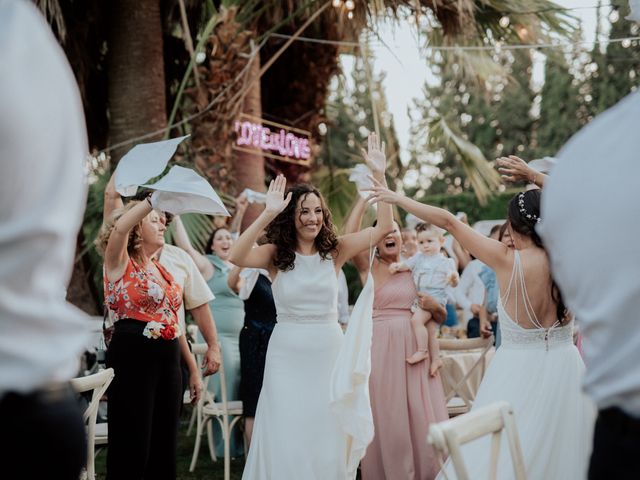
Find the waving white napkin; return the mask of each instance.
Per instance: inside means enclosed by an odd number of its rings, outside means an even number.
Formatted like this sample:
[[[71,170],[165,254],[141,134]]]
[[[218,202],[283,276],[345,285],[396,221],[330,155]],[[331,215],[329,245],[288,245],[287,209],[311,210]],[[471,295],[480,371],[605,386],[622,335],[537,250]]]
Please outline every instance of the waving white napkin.
[[[190,135],[179,137],[163,141],[137,145],[130,150],[119,162],[115,172],[115,183],[116,191],[126,198],[135,195],[139,186],[162,173],[181,142]]]
[[[230,216],[230,215],[220,198],[208,182],[194,171],[190,169],[174,165],[167,174],[157,182],[153,184],[140,185],[157,191],[152,196],[153,207],[173,214],[194,213],[200,213],[204,214]]]
[[[262,204],[266,203],[266,194],[264,193],[258,192],[248,188],[244,188],[246,189],[241,193],[245,194],[249,203],[262,203]]]
[[[369,379],[371,367],[372,318],[374,294],[374,282],[370,272],[367,280],[351,314],[343,343],[339,352],[332,374],[330,388],[330,409],[337,416],[340,426],[347,435],[347,445],[346,457],[348,477],[355,480],[358,466],[374,436],[374,427],[369,392]]]

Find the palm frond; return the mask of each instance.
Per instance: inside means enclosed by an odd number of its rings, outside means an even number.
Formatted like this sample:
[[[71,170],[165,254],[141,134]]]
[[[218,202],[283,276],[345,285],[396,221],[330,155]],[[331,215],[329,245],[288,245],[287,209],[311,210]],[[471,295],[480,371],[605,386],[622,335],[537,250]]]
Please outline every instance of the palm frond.
[[[185,214],[180,216],[188,236],[193,246],[201,252],[204,252],[209,238],[215,227],[211,217],[201,214],[191,213],[193,214]],[[170,240],[174,242],[174,231],[172,226],[168,230]]]
[[[500,177],[487,160],[482,152],[476,145],[462,137],[459,133],[453,130],[442,116],[436,115],[429,123],[429,143],[433,146],[447,149],[455,151],[459,156],[463,168],[467,177],[470,182],[479,201],[484,204],[492,193],[500,183]]]

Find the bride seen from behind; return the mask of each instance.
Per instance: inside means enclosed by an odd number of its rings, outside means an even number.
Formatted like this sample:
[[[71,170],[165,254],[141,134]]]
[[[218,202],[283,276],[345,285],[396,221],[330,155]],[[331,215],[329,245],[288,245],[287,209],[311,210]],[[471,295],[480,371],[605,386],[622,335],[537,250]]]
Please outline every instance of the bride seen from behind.
[[[528,478],[537,479],[586,479],[595,411],[593,406],[581,390],[584,365],[572,341],[573,321],[564,306],[560,293],[551,276],[547,254],[535,229],[540,217],[541,190],[532,190],[516,194],[509,203],[507,228],[515,245],[515,250],[480,234],[445,210],[417,202],[377,184],[372,189],[371,200],[395,204],[423,220],[445,229],[471,254],[495,270],[500,287],[498,310],[502,341],[486,373],[474,402],[473,409],[504,399],[513,405]],[[487,437],[465,445],[461,450],[472,479],[488,477],[490,444]],[[507,479],[513,476],[508,453],[504,444],[498,468],[498,478]],[[439,478],[457,478],[448,462]]]

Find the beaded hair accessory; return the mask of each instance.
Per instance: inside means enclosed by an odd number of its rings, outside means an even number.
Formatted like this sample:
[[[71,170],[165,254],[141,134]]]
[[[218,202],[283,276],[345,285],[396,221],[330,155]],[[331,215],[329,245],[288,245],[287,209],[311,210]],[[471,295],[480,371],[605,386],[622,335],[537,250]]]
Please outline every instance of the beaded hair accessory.
[[[528,219],[538,223],[542,220],[540,217],[526,211],[526,209],[524,205],[524,196],[525,192],[521,192],[518,196],[518,204],[520,213]]]

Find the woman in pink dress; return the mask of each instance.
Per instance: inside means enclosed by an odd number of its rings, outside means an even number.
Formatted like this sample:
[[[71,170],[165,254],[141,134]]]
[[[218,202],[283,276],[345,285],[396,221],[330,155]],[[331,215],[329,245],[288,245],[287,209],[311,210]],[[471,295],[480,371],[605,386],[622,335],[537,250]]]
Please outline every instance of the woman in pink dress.
[[[375,286],[373,320],[372,360],[370,380],[370,393],[375,431],[375,436],[361,463],[362,480],[433,480],[440,469],[435,452],[427,442],[429,424],[448,419],[445,398],[439,373],[434,377],[429,376],[430,359],[410,366],[405,360],[416,350],[417,346],[410,321],[412,304],[417,295],[411,272],[389,273],[389,264],[399,261],[402,241],[399,228],[396,223],[394,231],[383,239],[376,247],[376,256],[371,267]],[[346,224],[345,233],[358,231],[366,204],[360,197]],[[434,317],[440,322],[444,320],[447,312],[429,297],[423,297],[421,302],[423,307],[435,313]],[[367,276],[369,267],[368,252],[364,252],[359,256],[352,259],[363,280]]]

